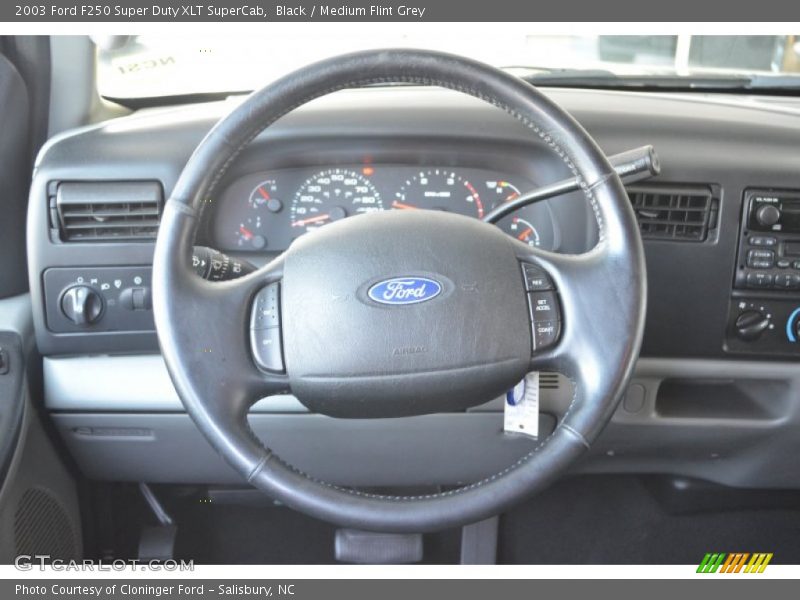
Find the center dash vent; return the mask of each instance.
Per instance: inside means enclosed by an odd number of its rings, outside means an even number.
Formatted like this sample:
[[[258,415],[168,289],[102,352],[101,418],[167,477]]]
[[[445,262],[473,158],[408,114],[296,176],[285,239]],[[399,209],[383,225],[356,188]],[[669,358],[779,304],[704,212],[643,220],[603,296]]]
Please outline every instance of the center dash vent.
[[[58,184],[49,200],[51,224],[62,242],[143,241],[155,239],[159,225],[162,203],[161,186],[155,182],[63,182]]]
[[[655,239],[696,242],[701,242],[707,239],[710,231],[716,228],[718,209],[718,196],[710,186],[682,186],[678,187],[656,186],[628,186],[627,191],[637,217],[642,237],[646,239]]]

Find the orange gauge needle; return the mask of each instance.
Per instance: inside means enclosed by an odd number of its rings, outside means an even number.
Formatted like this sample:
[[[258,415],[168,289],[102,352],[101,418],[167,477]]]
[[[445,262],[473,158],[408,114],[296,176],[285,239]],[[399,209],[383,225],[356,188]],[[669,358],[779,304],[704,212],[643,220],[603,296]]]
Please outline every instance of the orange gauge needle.
[[[517,192],[514,192],[508,196],[505,200],[505,202],[508,202],[513,200],[520,196],[519,195]]]
[[[527,228],[521,233],[516,237],[521,241],[526,241],[533,231],[531,228]]]
[[[314,223],[326,220],[330,218],[330,214],[322,214],[313,217],[309,217],[309,218],[294,222],[292,225],[294,227],[303,226]]]
[[[243,226],[240,226],[239,229],[240,233],[248,240],[252,239],[255,235],[249,230]]]
[[[270,196],[269,193],[264,190],[263,187],[260,186],[257,188],[262,197],[266,200],[270,200]]]
[[[402,203],[397,201],[393,201],[392,206],[393,208],[404,209],[409,209],[413,210],[418,209],[418,207],[411,205]]]

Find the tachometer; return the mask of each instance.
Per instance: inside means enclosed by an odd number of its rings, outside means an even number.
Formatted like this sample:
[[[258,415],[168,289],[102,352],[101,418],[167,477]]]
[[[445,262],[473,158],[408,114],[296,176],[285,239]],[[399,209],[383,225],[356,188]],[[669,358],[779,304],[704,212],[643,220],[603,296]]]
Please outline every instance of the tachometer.
[[[336,168],[322,171],[307,179],[300,187],[294,197],[291,208],[291,226],[298,229],[300,233],[316,229],[329,223],[352,215],[383,210],[383,205],[379,193],[368,179],[355,171]]]
[[[485,212],[483,203],[478,192],[471,183],[454,172],[446,169],[432,169],[420,172],[409,179],[405,183],[397,193],[391,207],[397,209],[424,209],[437,210],[458,213],[478,218],[483,218]]]

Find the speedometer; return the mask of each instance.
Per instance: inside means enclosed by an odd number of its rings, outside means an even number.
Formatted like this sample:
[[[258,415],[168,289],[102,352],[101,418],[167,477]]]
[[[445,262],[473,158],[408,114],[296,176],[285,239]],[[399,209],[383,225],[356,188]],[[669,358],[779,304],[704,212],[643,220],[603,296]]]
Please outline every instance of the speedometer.
[[[299,188],[293,199],[291,209],[291,227],[298,229],[300,233],[313,230],[332,222],[352,215],[383,210],[383,205],[379,193],[368,179],[355,171],[336,168],[319,172],[307,179]]]
[[[478,192],[470,182],[454,172],[446,169],[431,169],[418,173],[406,181],[400,190],[396,193],[396,197],[391,206],[396,209],[428,209],[458,213],[482,219],[485,213],[483,204]]]

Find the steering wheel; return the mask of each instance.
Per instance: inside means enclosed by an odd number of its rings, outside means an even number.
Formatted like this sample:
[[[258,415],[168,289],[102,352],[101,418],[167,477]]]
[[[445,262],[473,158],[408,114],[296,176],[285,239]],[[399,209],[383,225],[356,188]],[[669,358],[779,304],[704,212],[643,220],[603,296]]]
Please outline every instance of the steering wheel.
[[[496,515],[548,485],[589,448],[614,411],[638,356],[643,329],[646,284],[643,250],[634,214],[619,177],[588,133],[562,109],[530,85],[491,66],[449,54],[412,50],[383,50],[349,54],[310,65],[255,92],[213,128],[194,151],[165,206],[154,255],[153,294],[156,327],[166,365],[185,408],[212,445],[249,483],[296,510],[340,525],[374,531],[423,532],[466,524]],[[338,221],[296,240],[286,252],[256,272],[230,281],[210,283],[195,275],[189,259],[201,215],[223,174],[247,144],[274,121],[313,99],[343,89],[390,82],[444,87],[474,96],[508,112],[560,158],[577,180],[597,219],[600,240],[592,250],[578,255],[556,254],[529,247],[488,224],[459,215],[427,211],[376,211]],[[260,398],[291,391],[309,410],[340,418],[384,418],[461,410],[484,403],[512,388],[531,371],[558,371],[573,381],[574,397],[553,431],[530,452],[501,471],[463,487],[430,495],[386,496],[344,488],[308,476],[279,458],[254,435],[247,423],[248,408]],[[536,312],[546,304],[545,320]]]

